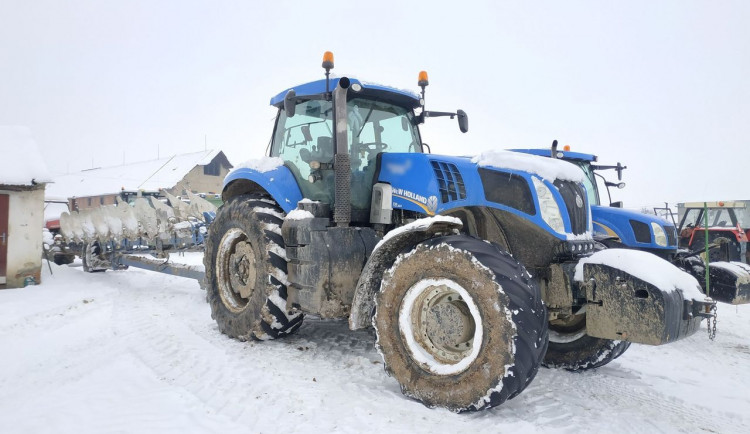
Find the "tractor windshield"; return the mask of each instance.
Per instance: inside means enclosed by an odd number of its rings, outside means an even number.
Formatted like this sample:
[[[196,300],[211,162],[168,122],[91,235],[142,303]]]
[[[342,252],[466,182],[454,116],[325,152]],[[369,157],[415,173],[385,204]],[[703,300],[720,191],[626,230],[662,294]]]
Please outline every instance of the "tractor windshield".
[[[310,100],[297,103],[295,115],[288,118],[283,108],[279,113],[271,148],[271,155],[282,158],[295,175],[304,197],[333,204],[334,185],[333,158],[335,153],[334,142],[332,102],[323,100]],[[413,114],[410,110],[390,103],[370,99],[354,98],[347,102],[348,144],[352,173],[352,207],[360,209],[369,209],[371,191],[376,168],[376,155],[382,152],[421,152],[420,141]]]
[[[573,161],[569,160],[570,162],[575,164],[581,168],[585,175],[583,182],[585,189],[587,193],[588,201],[590,205],[600,205],[600,202],[597,185],[593,169],[592,168],[590,162],[586,161],[576,160]]]
[[[725,227],[732,228],[739,223],[741,228],[746,228],[750,227],[746,208],[708,208],[708,223],[709,227],[714,227],[718,228]],[[704,226],[705,220],[702,208],[689,208],[686,212],[680,227],[692,226],[696,226],[700,227]]]

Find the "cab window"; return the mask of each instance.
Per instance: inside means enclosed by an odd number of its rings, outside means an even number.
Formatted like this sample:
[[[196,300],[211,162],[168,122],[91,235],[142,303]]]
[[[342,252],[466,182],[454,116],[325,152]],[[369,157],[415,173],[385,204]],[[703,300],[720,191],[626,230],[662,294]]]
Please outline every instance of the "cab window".
[[[331,101],[319,100],[298,102],[294,117],[287,117],[284,110],[279,111],[271,149],[271,155],[282,158],[297,180],[304,197],[333,204],[334,176],[332,163],[335,154],[333,124],[333,107]],[[360,98],[353,98],[347,102],[348,144],[352,174],[351,200],[353,208],[368,209],[370,205],[370,196],[376,168],[376,156],[382,152],[421,152],[420,141],[413,114],[410,110],[386,102]]]

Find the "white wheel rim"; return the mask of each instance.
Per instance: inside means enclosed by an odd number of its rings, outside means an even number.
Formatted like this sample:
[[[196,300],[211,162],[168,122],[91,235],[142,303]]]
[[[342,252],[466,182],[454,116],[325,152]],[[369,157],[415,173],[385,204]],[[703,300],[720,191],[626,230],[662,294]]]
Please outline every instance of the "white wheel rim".
[[[225,233],[218,246],[215,265],[217,285],[219,294],[224,305],[230,310],[237,313],[245,309],[253,292],[255,281],[255,260],[254,256],[245,260],[239,257],[252,253],[249,247],[246,234],[241,229],[233,228]],[[242,277],[236,274],[243,270]]]
[[[478,307],[469,294],[462,286],[451,280],[445,279],[424,279],[414,284],[406,293],[399,309],[399,329],[411,357],[425,369],[437,375],[450,375],[459,373],[467,369],[476,359],[481,349],[483,334],[482,322]],[[456,313],[454,317],[465,324],[470,324],[468,332],[466,326],[457,335],[469,333],[468,339],[460,338],[462,344],[468,344],[469,349],[459,349],[451,351],[445,343],[438,343],[430,338],[427,317],[414,318],[430,307],[431,303],[439,303],[443,306],[448,304],[452,305]],[[450,294],[458,294],[459,300],[446,300]]]

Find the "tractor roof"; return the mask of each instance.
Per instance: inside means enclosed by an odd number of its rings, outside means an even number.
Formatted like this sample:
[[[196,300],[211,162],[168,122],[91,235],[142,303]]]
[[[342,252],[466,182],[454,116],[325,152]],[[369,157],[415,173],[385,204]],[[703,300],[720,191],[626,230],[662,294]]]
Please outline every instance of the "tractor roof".
[[[562,150],[558,149],[557,151],[558,155],[563,154],[558,158],[562,158],[572,160],[579,160],[592,162],[597,161],[598,157],[592,154],[588,154]],[[544,149],[511,149],[511,151],[524,153],[541,156],[550,157],[550,148]]]
[[[351,86],[358,83],[363,89],[357,93],[365,97],[376,97],[381,100],[393,103],[397,105],[412,109],[416,108],[420,106],[420,99],[419,95],[411,91],[389,87],[384,85],[363,81],[354,78],[350,78],[350,94],[355,93],[351,91]],[[283,106],[284,98],[287,92],[292,89],[295,91],[297,97],[311,96],[324,94],[326,90],[326,80],[323,79],[306,83],[286,89],[271,98],[270,104],[279,108]],[[338,85],[339,77],[330,79],[329,89],[332,91]]]

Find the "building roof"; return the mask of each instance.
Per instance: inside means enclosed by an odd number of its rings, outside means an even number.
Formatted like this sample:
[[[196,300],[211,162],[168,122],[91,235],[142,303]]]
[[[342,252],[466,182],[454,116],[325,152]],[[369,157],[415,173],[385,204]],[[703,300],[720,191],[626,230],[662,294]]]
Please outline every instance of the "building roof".
[[[0,126],[0,185],[29,186],[41,183],[49,182],[52,178],[33,138],[29,129],[21,126]]]
[[[191,170],[198,165],[207,165],[216,158],[229,164],[222,151],[214,150],[196,152],[176,155],[145,161],[130,163],[117,166],[89,169],[79,172],[54,177],[53,182],[47,186],[46,195],[47,199],[65,199],[71,197],[85,197],[119,193],[122,189],[129,190],[140,190],[155,191],[161,188],[167,189],[173,187]]]

